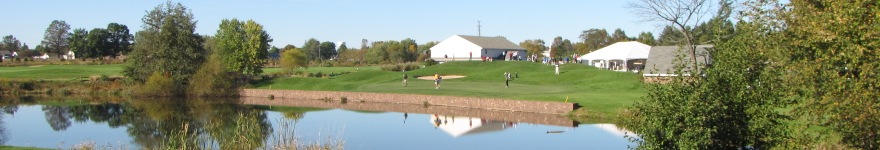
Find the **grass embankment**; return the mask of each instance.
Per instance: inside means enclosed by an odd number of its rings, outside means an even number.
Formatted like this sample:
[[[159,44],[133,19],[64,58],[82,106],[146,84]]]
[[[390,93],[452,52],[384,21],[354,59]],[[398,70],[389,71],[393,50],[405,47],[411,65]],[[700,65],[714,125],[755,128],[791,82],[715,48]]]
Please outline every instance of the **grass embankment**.
[[[5,67],[0,68],[0,78],[7,79],[13,79],[48,80],[69,80],[86,79],[90,76],[98,76],[102,75],[113,76],[121,76],[123,64],[114,64],[112,65],[49,65],[27,66]]]
[[[113,65],[56,65],[32,66],[0,67],[0,93],[15,95],[22,94],[34,94],[63,95],[80,94],[119,95],[126,86],[114,76],[120,76],[123,64],[115,64]]]
[[[590,111],[605,114],[615,114],[623,108],[631,104],[645,93],[637,74],[610,71],[586,66],[581,64],[567,64],[560,67],[561,75],[554,75],[554,67],[530,62],[451,62],[406,72],[410,77],[408,87],[402,87],[402,72],[382,71],[377,69],[341,70],[353,72],[330,78],[291,77],[279,78],[256,84],[256,88],[267,89],[285,89],[341,91],[418,94],[498,98],[544,101],[554,101],[561,102],[566,100],[580,104]],[[434,72],[444,75],[463,75],[465,78],[443,80],[440,89],[434,89],[433,81],[414,79],[418,76],[433,76]],[[503,72],[518,73],[519,78],[514,78],[509,88],[505,88]],[[311,68],[306,72],[315,72]]]
[[[0,146],[0,150],[53,150],[49,148],[44,148],[28,147],[11,146]]]

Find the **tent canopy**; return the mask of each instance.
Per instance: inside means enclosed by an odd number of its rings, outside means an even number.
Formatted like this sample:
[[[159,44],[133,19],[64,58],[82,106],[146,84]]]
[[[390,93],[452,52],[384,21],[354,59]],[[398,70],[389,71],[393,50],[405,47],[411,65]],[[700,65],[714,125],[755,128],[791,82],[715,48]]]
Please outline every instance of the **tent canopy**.
[[[635,41],[631,41],[627,42],[618,42],[614,44],[604,47],[595,51],[581,56],[580,59],[589,61],[598,60],[623,60],[623,61],[635,59],[647,59],[651,48],[651,46]]]

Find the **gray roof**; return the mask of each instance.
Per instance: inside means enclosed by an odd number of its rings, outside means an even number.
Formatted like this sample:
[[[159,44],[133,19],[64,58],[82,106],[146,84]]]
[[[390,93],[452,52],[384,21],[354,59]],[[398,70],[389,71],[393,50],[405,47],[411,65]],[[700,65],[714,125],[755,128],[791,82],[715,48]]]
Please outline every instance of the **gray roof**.
[[[674,74],[676,64],[684,63],[688,64],[692,64],[691,54],[685,50],[681,49],[683,47],[677,46],[653,46],[650,51],[643,73],[647,76],[651,75],[665,74],[669,75]],[[711,64],[712,62],[712,56],[708,51],[715,47],[712,45],[698,45],[696,50],[697,58],[697,63],[701,66],[705,66],[706,63]],[[684,73],[690,70],[687,64],[682,70]],[[680,61],[676,61],[677,58],[681,58]]]
[[[485,49],[496,49],[519,50],[525,50],[525,49],[503,37],[497,36],[499,37],[493,37],[475,36],[461,35],[457,35],[459,36],[470,42],[475,44]]]

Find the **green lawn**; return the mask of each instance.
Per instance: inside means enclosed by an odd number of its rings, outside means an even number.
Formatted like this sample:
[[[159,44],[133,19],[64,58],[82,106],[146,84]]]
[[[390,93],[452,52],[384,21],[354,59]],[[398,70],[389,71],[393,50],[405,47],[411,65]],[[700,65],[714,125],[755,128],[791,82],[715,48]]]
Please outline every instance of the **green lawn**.
[[[56,80],[68,80],[86,77],[93,75],[97,75],[120,76],[122,71],[123,64],[116,64],[112,65],[44,65],[32,66],[10,67],[0,67],[0,78],[7,79],[33,79]]]
[[[367,69],[331,78],[308,78],[300,77],[280,78],[256,84],[257,88],[266,89],[283,89],[316,90],[396,93],[467,96],[474,97],[486,97],[546,101],[565,101],[566,97],[571,102],[576,102],[592,111],[614,114],[622,108],[631,104],[645,93],[637,74],[609,71],[578,64],[569,64],[560,66],[561,74],[557,76],[553,74],[553,67],[536,63],[526,62],[452,62],[407,72],[411,77],[420,76],[432,76],[435,72],[444,75],[462,75],[467,77],[458,79],[443,79],[440,90],[434,89],[433,81],[427,80],[410,79],[407,87],[402,86],[402,72],[396,72]],[[504,71],[517,72],[520,76],[512,81],[510,88],[505,88],[503,75]]]

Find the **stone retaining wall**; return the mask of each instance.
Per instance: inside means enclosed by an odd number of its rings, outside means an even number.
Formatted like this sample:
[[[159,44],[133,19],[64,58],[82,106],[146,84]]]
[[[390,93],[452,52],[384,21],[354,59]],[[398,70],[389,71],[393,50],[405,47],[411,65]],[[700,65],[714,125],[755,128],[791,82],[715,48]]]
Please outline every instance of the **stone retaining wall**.
[[[514,111],[553,114],[565,114],[579,107],[576,103],[550,102],[499,99],[493,98],[482,98],[466,97],[448,96],[426,95],[404,94],[380,93],[350,92],[326,91],[279,90],[253,89],[244,89],[239,92],[242,97],[261,97],[266,98],[272,96],[277,99],[327,99],[339,101],[343,96],[350,102],[368,102],[387,103],[410,104],[423,105],[426,103],[432,106],[446,106],[508,111]]]

